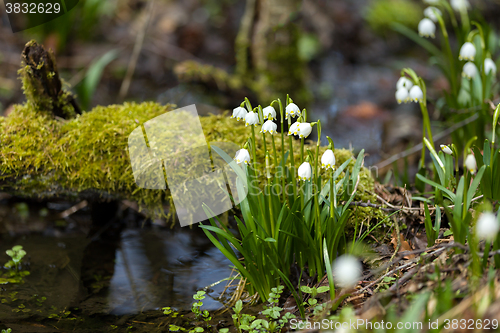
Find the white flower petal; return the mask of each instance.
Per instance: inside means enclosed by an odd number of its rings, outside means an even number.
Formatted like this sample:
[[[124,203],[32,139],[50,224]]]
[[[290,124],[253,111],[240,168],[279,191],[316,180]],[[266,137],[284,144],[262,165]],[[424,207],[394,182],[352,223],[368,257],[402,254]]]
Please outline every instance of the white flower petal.
[[[301,138],[306,138],[310,135],[312,131],[312,127],[310,123],[299,123],[298,128],[298,136]]]
[[[466,60],[473,61],[476,54],[476,49],[475,47],[472,43],[468,42],[467,42],[462,45],[462,46],[459,53],[459,60]]]
[[[271,120],[267,120],[263,125],[261,131],[259,132],[264,133],[268,132],[272,134],[276,132],[277,128],[277,124],[276,124]]]
[[[484,62],[484,70],[487,75],[491,72],[495,75],[497,71],[497,68],[495,62],[490,58],[486,58]]]
[[[434,22],[430,19],[428,18],[424,18],[419,22],[418,27],[418,31],[420,36],[426,37],[430,37],[434,38],[435,36],[436,26]]]
[[[346,288],[350,288],[355,286],[359,282],[362,272],[362,267],[358,259],[351,255],[343,255],[338,257],[333,264],[333,270],[334,278],[337,283],[340,287]]]
[[[452,8],[457,11],[467,10],[470,6],[469,2],[466,0],[451,0],[450,3]]]
[[[235,118],[239,121],[241,119],[245,119],[246,114],[248,113],[246,109],[242,107],[236,107],[238,108],[234,108],[233,111],[231,118]]]
[[[397,81],[396,88],[398,90],[404,87],[405,88],[408,90],[413,86],[413,82],[409,79],[406,77],[403,76]]]
[[[422,102],[423,100],[423,93],[422,89],[418,86],[414,86],[410,89],[409,94],[409,98],[411,101],[418,102]]]
[[[259,118],[257,113],[253,112],[248,112],[245,117],[245,126],[251,125],[255,125],[259,123]]]
[[[312,170],[311,166],[309,162],[305,162],[301,164],[298,169],[298,174],[299,180],[308,180],[311,178],[312,174]]]
[[[300,116],[300,110],[298,106],[294,103],[291,103],[287,105],[285,110],[286,112],[286,116],[287,118],[290,114],[291,117]]]
[[[462,74],[462,76],[466,77],[467,79],[471,79],[475,77],[477,75],[478,71],[478,70],[475,64],[474,63],[469,61],[470,62],[465,63],[463,67]]]
[[[474,174],[476,172],[477,168],[477,164],[474,155],[470,154],[466,157],[465,161],[465,165],[467,169],[468,170],[472,173]]]
[[[395,96],[398,103],[398,104],[405,103],[409,100],[409,92],[407,88],[403,87],[400,87],[396,92]]]
[[[288,135],[298,135],[298,130],[299,122],[296,122],[292,124],[289,129]]]
[[[453,152],[449,146],[445,145],[440,145],[441,150],[445,153],[449,155],[452,155],[453,153]]]
[[[263,115],[264,119],[276,119],[276,112],[273,106],[268,106],[263,109]]]
[[[238,164],[242,163],[249,164],[249,163],[251,159],[248,150],[243,148],[243,149],[238,150],[234,159]]]
[[[321,158],[322,168],[334,168],[336,162],[334,153],[331,149],[327,149],[323,154]]]
[[[478,220],[476,226],[476,235],[481,239],[485,239],[491,241],[495,239],[497,234],[500,229],[500,224],[497,218],[494,214],[490,212],[482,213]]]
[[[434,22],[437,22],[438,20],[436,14],[440,16],[442,16],[442,15],[441,11],[437,8],[432,6],[428,7],[424,10],[424,16],[430,19]]]

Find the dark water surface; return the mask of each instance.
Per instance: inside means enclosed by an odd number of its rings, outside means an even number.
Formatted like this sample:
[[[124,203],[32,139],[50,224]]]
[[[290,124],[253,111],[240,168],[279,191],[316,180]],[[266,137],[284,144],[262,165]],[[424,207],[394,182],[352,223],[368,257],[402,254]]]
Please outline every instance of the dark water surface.
[[[231,275],[230,263],[208,240],[197,226],[171,229],[152,224],[143,227],[139,224],[130,223],[130,217],[113,223],[125,227],[114,234],[108,233],[112,227],[106,226],[97,235],[88,234],[91,229],[88,210],[84,210],[65,219],[56,218],[58,213],[50,209],[48,216],[40,216],[40,205],[32,204],[19,208],[19,203],[4,202],[0,206],[0,265],[6,263],[10,259],[4,252],[16,245],[22,245],[27,253],[23,261],[23,268],[30,272],[23,284],[12,284],[0,285],[0,328],[22,326],[16,331],[26,331],[26,324],[40,321],[44,324],[32,331],[45,332],[42,328],[53,322],[55,326],[60,319],[74,318],[75,326],[84,325],[82,317],[100,317],[113,316],[115,321],[121,316],[138,314],[168,306],[181,311],[190,309],[193,302],[192,296],[198,291]],[[214,310],[221,308],[222,304],[217,298],[226,286],[226,281],[206,289],[208,296],[204,301],[203,309]]]

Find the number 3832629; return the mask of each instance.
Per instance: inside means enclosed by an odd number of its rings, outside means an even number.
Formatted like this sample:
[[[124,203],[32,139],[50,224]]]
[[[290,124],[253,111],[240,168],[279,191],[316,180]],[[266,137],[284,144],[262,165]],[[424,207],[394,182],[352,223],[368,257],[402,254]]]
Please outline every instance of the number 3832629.
[[[45,2],[33,3],[35,2],[28,3],[24,2],[18,3],[20,2],[5,2],[6,9],[7,15],[12,13],[17,14],[23,13],[24,14],[52,14],[56,13],[56,14],[61,12],[61,4],[56,2],[56,3]]]

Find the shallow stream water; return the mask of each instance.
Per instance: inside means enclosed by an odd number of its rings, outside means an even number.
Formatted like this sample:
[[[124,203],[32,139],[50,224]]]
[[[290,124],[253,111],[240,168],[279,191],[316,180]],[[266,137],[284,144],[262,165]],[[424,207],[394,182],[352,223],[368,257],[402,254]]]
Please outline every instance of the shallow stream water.
[[[23,268],[31,273],[25,279],[25,283],[0,285],[0,328],[10,327],[16,332],[66,331],[68,319],[73,318],[73,329],[85,331],[96,325],[105,330],[118,321],[142,313],[156,313],[161,316],[160,308],[168,306],[180,311],[189,310],[193,301],[193,293],[230,276],[231,272],[230,263],[208,240],[198,227],[186,228],[130,223],[131,217],[138,214],[125,211],[129,215],[113,222],[112,226],[106,225],[95,233],[89,221],[89,211],[85,209],[64,219],[58,218],[59,211],[49,210],[46,216],[46,209],[35,203],[30,203],[28,210],[26,205],[4,201],[0,206],[0,264],[6,263],[10,258],[4,252],[16,245],[22,245],[27,254],[23,260]],[[225,281],[206,289],[208,296],[204,301],[203,309],[212,311],[221,308],[223,304],[217,299],[226,285]]]

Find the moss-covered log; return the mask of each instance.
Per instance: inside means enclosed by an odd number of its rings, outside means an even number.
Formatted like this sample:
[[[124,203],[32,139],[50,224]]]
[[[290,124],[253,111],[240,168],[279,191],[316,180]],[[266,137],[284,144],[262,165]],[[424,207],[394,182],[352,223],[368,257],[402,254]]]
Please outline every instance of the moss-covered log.
[[[126,199],[134,201],[147,208],[150,215],[165,216],[165,209],[172,201],[168,190],[154,190],[141,188],[136,185],[128,150],[129,135],[139,126],[158,116],[175,109],[175,105],[162,105],[150,102],[140,104],[128,103],[121,105],[99,106],[88,112],[77,114],[77,109],[72,108],[72,96],[62,88],[59,81],[53,56],[37,46],[35,42],[29,42],[23,56],[23,66],[20,72],[28,102],[22,105],[16,105],[7,117],[0,117],[0,190],[20,196],[42,198],[62,197],[73,199],[89,199],[93,201],[109,199]],[[250,128],[224,114],[201,117],[200,121],[207,142],[228,142],[243,145],[251,135]],[[367,169],[362,169],[358,200],[370,200],[374,182]],[[172,117],[168,126],[171,131],[162,132],[162,145],[169,147],[169,140],[175,140],[175,130],[181,125],[176,125],[177,118]],[[351,151],[340,149],[335,152],[339,164],[352,157]],[[295,147],[296,166],[300,162],[298,141]],[[257,158],[264,162],[264,150],[257,149]],[[257,147],[263,147],[262,137],[257,135]],[[280,140],[276,140],[278,155],[281,151]],[[315,151],[315,145],[308,143],[305,147]],[[182,113],[178,113],[179,124],[183,123]],[[327,148],[321,147],[320,154]]]

